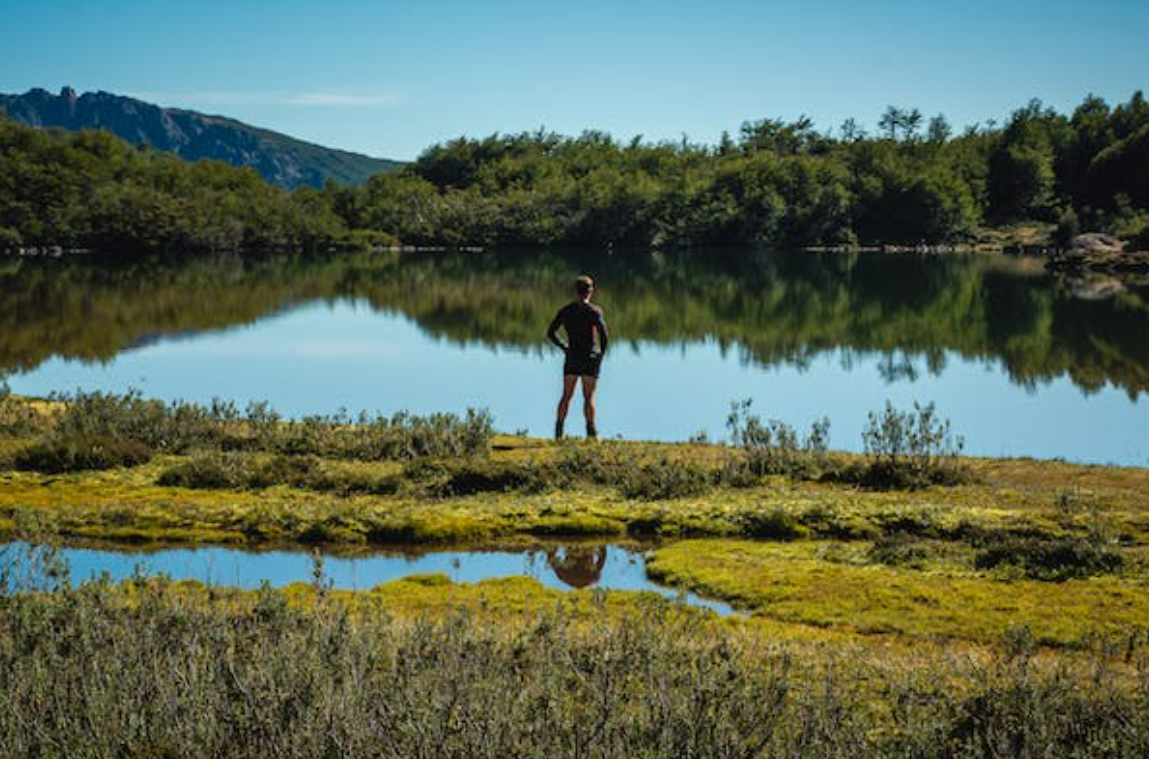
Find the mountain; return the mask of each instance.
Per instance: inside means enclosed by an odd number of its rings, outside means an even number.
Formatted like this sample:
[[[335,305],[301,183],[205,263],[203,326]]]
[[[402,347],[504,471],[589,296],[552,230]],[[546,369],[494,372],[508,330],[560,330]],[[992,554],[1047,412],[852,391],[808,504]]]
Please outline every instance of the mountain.
[[[320,146],[224,117],[203,114],[194,111],[163,107],[128,97],[100,91],[78,95],[71,87],[64,87],[58,96],[37,87],[21,95],[0,94],[0,109],[13,119],[37,127],[59,127],[67,130],[104,129],[132,143],[174,153],[187,160],[215,159],[237,166],[251,166],[269,182],[288,188],[303,186],[321,186],[329,178],[343,184],[359,184],[376,173],[396,169],[402,163]]]

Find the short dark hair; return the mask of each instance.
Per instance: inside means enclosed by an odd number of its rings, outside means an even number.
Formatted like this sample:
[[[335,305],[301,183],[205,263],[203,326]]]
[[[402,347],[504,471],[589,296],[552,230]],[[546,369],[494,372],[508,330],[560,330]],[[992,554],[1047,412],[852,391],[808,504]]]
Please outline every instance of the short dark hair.
[[[588,275],[579,275],[575,281],[575,288],[580,296],[585,296],[593,289],[594,285],[593,279]]]

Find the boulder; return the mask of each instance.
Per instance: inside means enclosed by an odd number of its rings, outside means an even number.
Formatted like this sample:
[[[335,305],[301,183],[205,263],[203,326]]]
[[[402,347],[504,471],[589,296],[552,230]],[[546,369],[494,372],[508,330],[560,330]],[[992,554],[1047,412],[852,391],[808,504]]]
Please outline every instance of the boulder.
[[[1078,235],[1071,240],[1069,247],[1069,252],[1084,255],[1113,254],[1121,254],[1124,250],[1127,243],[1113,236],[1102,233],[1093,232]]]

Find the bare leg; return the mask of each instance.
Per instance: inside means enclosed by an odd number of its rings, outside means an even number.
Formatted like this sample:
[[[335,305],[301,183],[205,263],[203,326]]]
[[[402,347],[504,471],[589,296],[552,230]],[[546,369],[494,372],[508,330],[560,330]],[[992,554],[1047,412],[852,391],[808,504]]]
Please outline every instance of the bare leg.
[[[575,390],[575,386],[578,379],[577,375],[564,375],[563,382],[562,396],[558,405],[556,419],[556,439],[562,437],[563,424],[567,415],[570,402]]]
[[[597,437],[597,432],[595,421],[595,393],[597,386],[597,377],[583,376],[581,378],[584,402],[584,412],[587,428],[587,433],[588,437]]]

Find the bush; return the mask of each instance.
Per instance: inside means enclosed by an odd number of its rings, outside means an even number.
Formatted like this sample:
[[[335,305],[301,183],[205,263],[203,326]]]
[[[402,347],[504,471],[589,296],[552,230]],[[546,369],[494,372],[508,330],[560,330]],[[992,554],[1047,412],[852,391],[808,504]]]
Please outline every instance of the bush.
[[[1045,540],[1029,538],[1001,539],[982,549],[975,556],[975,567],[981,569],[1012,567],[1020,569],[1028,578],[1059,581],[1115,572],[1124,565],[1124,556],[1096,540],[1077,538]]]
[[[881,536],[873,542],[867,552],[868,559],[873,562],[893,566],[902,566],[919,569],[923,567],[929,559],[935,552],[930,544],[910,534],[903,532],[896,532],[891,534]]]
[[[727,479],[738,480],[738,468],[743,468],[756,477],[778,474],[806,478],[816,478],[826,471],[830,421],[825,417],[814,422],[808,435],[799,443],[797,432],[790,426],[778,420],[768,420],[765,424],[756,416],[749,413],[752,401],[748,399],[732,404],[727,423],[733,443],[745,453],[745,461],[727,471]]]
[[[747,512],[741,515],[739,527],[742,534],[751,537],[772,540],[793,540],[805,537],[809,534],[809,530],[792,514],[784,510],[775,508],[757,512]]]
[[[464,417],[447,413],[419,416],[401,412],[372,419],[362,414],[354,421],[344,413],[330,416],[310,416],[298,421],[285,421],[265,402],[253,402],[242,415],[232,403],[214,400],[209,407],[180,401],[170,403],[142,398],[136,390],[124,395],[99,393],[53,396],[65,406],[54,427],[62,435],[91,435],[139,441],[161,452],[180,453],[200,447],[367,460],[409,460],[421,457],[459,458],[488,455],[493,420],[487,411],[468,410]]]
[[[217,416],[218,408],[209,409],[198,405],[178,401],[168,404],[160,400],[142,398],[137,390],[121,395],[99,392],[52,396],[52,400],[62,403],[64,407],[55,424],[54,433],[64,437],[94,437],[137,441],[159,451],[178,453],[194,446],[218,443],[221,419]]]
[[[564,487],[573,484],[593,484],[618,486],[629,478],[637,465],[633,459],[623,457],[615,447],[608,444],[588,445],[568,444],[563,446],[560,456],[550,467],[551,478],[557,487]]]
[[[630,469],[618,484],[620,492],[627,498],[650,500],[660,500],[700,495],[711,489],[713,482],[709,472],[699,465],[680,461],[672,461],[665,457],[657,461]]]
[[[1125,663],[1100,654],[1053,657],[990,650],[973,655],[932,654],[928,645],[903,654],[901,646],[860,658],[851,647],[795,644],[747,634],[743,626],[716,625],[647,598],[632,613],[557,601],[532,606],[529,614],[466,613],[464,590],[452,591],[443,575],[423,575],[408,582],[426,598],[463,596],[439,617],[402,618],[367,594],[345,603],[341,594],[324,594],[321,576],[312,590],[237,592],[141,579],[121,587],[102,581],[56,592],[7,595],[0,619],[0,756],[238,757],[301,756],[412,757],[532,756],[565,757],[854,757],[1144,757],[1149,742],[1145,649],[1138,644]],[[311,534],[317,541],[346,527],[334,521]]]
[[[532,462],[523,464],[484,460],[444,461],[420,460],[406,466],[405,477],[420,483],[426,492],[440,497],[461,496],[487,492],[502,492],[513,491],[538,492],[546,488],[546,474]]]
[[[43,423],[40,417],[28,402],[12,397],[7,381],[0,379],[0,433],[10,436],[22,436],[32,434],[39,430]]]
[[[91,434],[78,434],[65,436],[53,436],[32,444],[17,452],[13,460],[14,468],[50,474],[90,470],[102,470],[140,465],[150,460],[155,452],[146,444],[136,441]]]
[[[964,445],[963,439],[952,435],[949,420],[938,419],[933,402],[922,407],[916,401],[912,412],[899,412],[888,401],[882,413],[870,412],[862,436],[867,465],[859,474],[864,485],[879,488],[914,488],[937,484],[956,484],[968,479],[968,473],[960,464],[958,457]]]
[[[247,486],[250,478],[250,459],[248,455],[232,452],[211,452],[196,455],[162,472],[157,481],[159,485],[200,489],[238,489]]]
[[[426,457],[439,458],[463,458],[488,455],[493,423],[489,412],[469,409],[464,417],[448,413],[437,413],[422,417],[401,411],[389,417],[382,415],[370,418],[362,414],[355,421],[343,413],[332,416],[309,416],[298,422],[289,422],[278,425],[275,439],[264,444],[264,449],[295,455],[303,454],[371,461],[384,460],[413,460]]]

